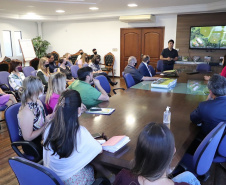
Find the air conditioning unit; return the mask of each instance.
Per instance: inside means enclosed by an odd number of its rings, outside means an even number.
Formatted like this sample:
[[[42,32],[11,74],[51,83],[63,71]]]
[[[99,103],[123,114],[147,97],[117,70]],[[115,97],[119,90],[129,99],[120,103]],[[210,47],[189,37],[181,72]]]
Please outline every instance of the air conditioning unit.
[[[132,15],[130,16],[120,16],[119,19],[120,21],[128,23],[133,22],[155,22],[155,16],[153,15]]]

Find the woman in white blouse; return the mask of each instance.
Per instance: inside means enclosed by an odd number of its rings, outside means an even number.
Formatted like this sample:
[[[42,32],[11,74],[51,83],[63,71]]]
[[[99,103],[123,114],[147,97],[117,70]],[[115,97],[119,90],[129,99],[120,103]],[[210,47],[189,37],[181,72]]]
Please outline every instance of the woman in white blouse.
[[[44,145],[43,156],[44,166],[45,166],[53,170],[62,180],[66,185],[79,184],[84,184],[89,185],[94,182],[94,174],[92,166],[88,164],[103,150],[101,146],[91,135],[87,129],[79,124],[78,117],[81,113],[81,99],[80,95],[77,91],[73,90],[65,90],[61,95],[58,101],[57,108],[56,106],[54,119],[50,122],[45,131],[44,136]]]
[[[20,72],[22,68],[21,66],[22,62],[18,60],[12,60],[10,63],[10,67],[12,72],[11,73],[8,78],[9,78],[9,82],[10,86],[14,89],[13,90],[17,91],[22,85],[22,83],[25,78],[24,74],[21,72]]]

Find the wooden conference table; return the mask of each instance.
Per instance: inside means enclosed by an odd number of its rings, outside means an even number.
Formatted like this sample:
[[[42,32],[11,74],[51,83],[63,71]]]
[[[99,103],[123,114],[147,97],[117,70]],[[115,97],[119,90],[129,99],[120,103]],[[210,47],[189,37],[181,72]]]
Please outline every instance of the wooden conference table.
[[[105,151],[96,158],[101,163],[119,168],[131,168],[131,161],[134,157],[134,153],[138,136],[146,124],[153,122],[162,123],[163,119],[163,113],[168,105],[171,107],[171,120],[170,129],[173,133],[175,138],[176,152],[171,165],[172,169],[176,166],[182,158],[185,152],[197,134],[199,130],[197,126],[191,123],[190,118],[190,113],[198,106],[199,102],[204,101],[207,96],[205,95],[196,95],[180,93],[166,92],[153,92],[149,90],[146,90],[131,88],[124,91],[119,95],[115,95],[111,97],[109,102],[105,102],[100,104],[101,107],[108,107],[117,109],[112,115],[101,115],[83,114],[80,118],[80,124],[84,126],[92,133],[100,133],[104,132],[107,136],[109,138],[116,135],[127,135],[131,140],[128,144],[116,153],[110,153]],[[203,80],[203,74],[188,75],[184,73],[179,75],[181,76],[177,78],[178,85],[182,82],[186,82],[190,79]]]

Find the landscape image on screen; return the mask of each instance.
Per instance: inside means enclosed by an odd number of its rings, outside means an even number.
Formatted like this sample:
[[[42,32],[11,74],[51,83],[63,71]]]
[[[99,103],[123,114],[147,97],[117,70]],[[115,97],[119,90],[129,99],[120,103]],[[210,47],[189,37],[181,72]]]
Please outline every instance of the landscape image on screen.
[[[208,27],[191,27],[190,42],[190,48],[193,49],[226,49],[226,26],[210,26]]]

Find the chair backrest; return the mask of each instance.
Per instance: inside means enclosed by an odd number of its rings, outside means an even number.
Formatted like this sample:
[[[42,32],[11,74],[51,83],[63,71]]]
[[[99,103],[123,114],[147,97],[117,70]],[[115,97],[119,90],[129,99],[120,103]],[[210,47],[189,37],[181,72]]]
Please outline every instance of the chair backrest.
[[[51,169],[41,165],[37,163],[32,162],[20,157],[14,157],[9,159],[9,163],[15,174],[18,180],[19,184],[24,185],[39,185],[43,184],[54,185],[64,185],[64,183],[62,181]]]
[[[217,153],[221,156],[226,158],[226,133],[224,133],[223,138],[221,140],[217,150]]]
[[[5,112],[5,119],[9,134],[11,142],[12,143],[16,141],[23,141],[23,137],[19,135],[19,128],[17,115],[19,111],[19,109],[21,105],[21,103],[16,103],[18,104],[14,104],[8,107]]]
[[[156,73],[154,69],[151,65],[148,65],[149,68],[152,74],[153,77],[154,75],[155,77]]]
[[[35,70],[31,72],[31,76],[36,76],[37,72],[37,70]]]
[[[8,75],[9,77],[10,73],[6,71],[1,71],[0,74],[0,86],[2,84],[6,84],[9,88],[10,86],[9,87]],[[8,90],[8,88],[4,86],[1,86],[1,89],[4,90]]]
[[[39,96],[39,99],[42,103],[45,110],[46,115],[48,115],[48,111],[45,103],[46,95],[47,94],[43,94],[40,98]]]
[[[162,72],[163,70],[163,60],[159,60],[157,63],[157,67],[156,67],[158,71]]]
[[[31,76],[31,72],[36,70],[31,66],[25,66],[23,69],[23,74],[24,72],[25,77]]]
[[[6,105],[2,105],[4,106],[0,106],[0,111],[4,111],[7,107]]]
[[[82,65],[84,66],[82,67],[87,67],[89,65],[86,63]]]
[[[122,75],[124,78],[125,73],[123,70]]]
[[[54,56],[54,60],[55,62],[59,60],[59,54],[55,51],[54,51],[50,53]]]
[[[203,72],[207,72],[211,71],[211,66],[208,64],[198,64],[196,68],[196,71]]]
[[[129,73],[128,73],[123,76],[126,83],[127,88],[129,88],[134,85],[135,85],[135,82],[131,74]]]
[[[110,52],[108,53],[104,56],[104,64],[107,66],[113,66],[114,64],[115,59],[114,55]]]
[[[102,75],[95,77],[95,79],[98,79],[102,88],[109,94],[111,90],[110,85],[106,77]],[[96,89],[98,90],[97,86]]]
[[[1,61],[3,62],[0,62],[0,71],[5,71],[10,72],[10,63],[5,61]]]
[[[225,129],[225,123],[223,122],[221,122],[207,135],[196,150],[193,157],[193,164],[196,174],[201,176],[202,175],[206,174],[209,170],[213,161],[217,148],[221,139]]]
[[[39,60],[38,58],[35,58],[30,61],[30,66],[31,66],[36,70],[38,70]]]
[[[72,67],[71,65],[71,71],[72,75],[74,78],[78,78],[77,72],[79,68],[77,65],[73,65]]]

